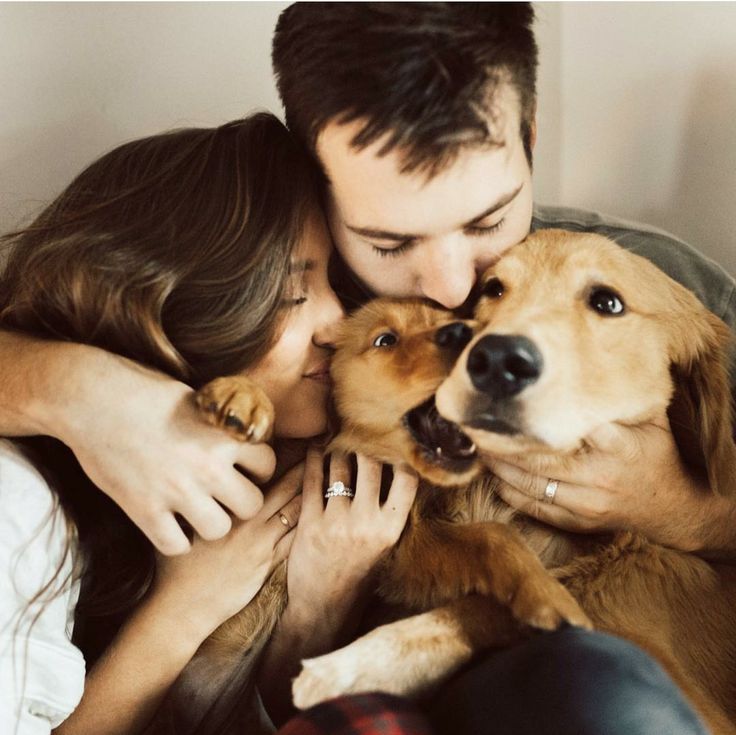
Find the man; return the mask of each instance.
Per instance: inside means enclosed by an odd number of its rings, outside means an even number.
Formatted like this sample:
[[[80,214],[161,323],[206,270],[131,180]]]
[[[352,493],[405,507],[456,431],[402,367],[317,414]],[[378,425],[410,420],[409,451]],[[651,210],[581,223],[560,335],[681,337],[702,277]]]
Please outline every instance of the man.
[[[312,152],[323,170],[328,221],[343,264],[337,283],[357,303],[373,294],[425,297],[450,310],[471,304],[476,278],[505,251],[524,239],[531,229],[550,227],[599,232],[646,256],[690,289],[733,327],[736,317],[733,280],[694,250],[665,234],[578,211],[533,207],[531,168],[536,131],[535,111],[537,50],[532,30],[533,8],[525,3],[295,3],[281,14],[274,37],[273,61],[288,126]],[[431,708],[434,725],[440,732],[611,732],[700,732],[700,726],[666,677],[644,653],[610,637],[562,631],[488,658],[454,682]],[[492,468],[505,482],[501,495],[510,505],[564,529],[589,532],[631,527],[662,543],[708,555],[733,556],[736,545],[736,515],[732,501],[715,497],[684,471],[665,414],[652,424],[638,427],[602,426],[589,439],[592,451],[554,475],[554,503],[539,504],[552,478],[534,476],[524,468],[493,461]]]
[[[274,44],[274,60],[289,125],[315,153],[326,176],[329,219],[336,244],[359,292],[424,296],[450,309],[468,303],[476,277],[503,252],[522,240],[533,226],[598,230],[647,255],[695,291],[717,313],[734,323],[734,283],[691,249],[664,235],[633,229],[579,212],[533,209],[531,166],[536,127],[534,118],[536,57],[531,8],[524,4],[400,3],[312,3],[287,9],[280,20]],[[0,434],[50,433],[68,442],[94,481],[112,496],[164,553],[184,552],[188,543],[174,521],[174,512],[198,512],[212,505],[220,473],[232,473],[232,451],[218,451],[216,440],[192,419],[180,425],[173,419],[187,392],[184,387],[83,347],[42,344],[0,334],[0,371],[9,378],[0,390]],[[493,469],[506,483],[502,496],[515,507],[543,509],[542,519],[566,528],[591,531],[629,525],[673,546],[728,556],[736,551],[736,526],[732,504],[709,496],[681,467],[665,415],[655,424],[633,428],[604,426],[589,439],[593,450],[578,465],[558,473],[555,503],[541,506],[536,502],[551,478],[532,477],[524,468],[493,464]],[[610,704],[630,703],[635,713],[653,696],[667,713],[659,732],[701,732],[677,694],[658,684],[661,670],[616,643],[597,639],[571,660],[560,658],[559,649],[576,652],[576,631],[563,631],[560,638],[539,637],[521,670],[541,669],[532,662],[552,658],[545,641],[558,640],[555,657],[560,667],[576,666],[582,674],[568,691],[588,702],[581,688],[606,678],[587,676],[592,667],[602,666],[608,676],[617,661],[637,659],[630,667]],[[148,416],[144,437],[119,430],[102,414],[97,439],[84,435],[84,416],[67,410],[86,385],[85,405],[94,409],[99,374],[104,371],[107,382],[129,398],[130,421],[116,414],[120,426],[137,425],[140,410]],[[543,688],[553,710],[563,678],[528,678],[527,686]],[[221,524],[199,524],[200,535],[214,539],[224,533]],[[558,732],[572,732],[568,707]],[[116,437],[115,451],[104,445],[104,437]],[[460,693],[475,691],[472,683],[458,685]],[[645,678],[650,688],[636,687],[635,677]],[[538,707],[537,715],[549,721],[548,708]],[[74,377],[58,390],[62,374]]]
[[[733,280],[721,269],[669,235],[575,210],[533,207],[531,169],[536,130],[535,115],[537,50],[532,30],[533,10],[525,3],[297,3],[282,13],[274,37],[273,62],[289,126],[315,154],[325,175],[327,211],[333,238],[347,268],[340,274],[344,289],[357,301],[371,294],[424,297],[455,310],[471,299],[476,278],[506,250],[525,238],[530,229],[549,227],[600,232],[647,257],[689,288],[732,327],[736,324],[736,292]],[[573,467],[560,467],[554,504],[538,505],[550,478],[534,477],[521,468],[494,462],[493,470],[507,482],[503,498],[520,510],[533,510],[543,520],[569,530],[592,531],[634,526],[655,540],[689,551],[730,557],[736,553],[736,515],[732,503],[710,496],[681,466],[665,415],[657,423],[632,429],[605,425],[589,439],[594,450]]]

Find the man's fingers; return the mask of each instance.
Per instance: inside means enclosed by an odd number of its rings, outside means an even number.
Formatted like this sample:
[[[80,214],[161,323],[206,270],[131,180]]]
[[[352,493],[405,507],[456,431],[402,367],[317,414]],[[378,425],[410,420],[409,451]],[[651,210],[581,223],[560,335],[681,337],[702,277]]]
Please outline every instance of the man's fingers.
[[[210,541],[222,538],[229,532],[232,526],[232,517],[212,498],[204,498],[198,497],[195,501],[181,502],[177,510],[190,524],[195,531],[202,539]]]
[[[544,503],[525,494],[501,481],[497,491],[500,497],[509,505],[517,510],[538,520],[564,530],[583,532],[587,530],[581,520],[568,510],[554,504]]]
[[[223,505],[240,520],[248,520],[254,517],[261,509],[264,504],[264,498],[260,489],[252,482],[238,473],[234,473],[236,476],[231,483],[223,483],[213,495],[219,503]]]
[[[613,423],[607,423],[598,427],[585,438],[586,443],[594,449],[606,454],[614,454],[625,460],[631,460],[639,454],[640,446],[637,427],[629,426]]]
[[[299,494],[302,486],[305,470],[305,462],[300,462],[283,475],[266,493],[263,505],[262,512],[266,517],[270,517],[278,510],[293,498]]]
[[[171,512],[163,512],[151,520],[143,519],[135,522],[159,552],[166,556],[173,556],[187,553],[191,548],[191,543]]]
[[[265,482],[269,480],[273,474],[276,466],[276,457],[272,448],[266,444],[251,444],[239,442],[233,440],[236,446],[236,452],[234,463],[237,467],[242,468],[243,472],[253,479],[257,482]]]

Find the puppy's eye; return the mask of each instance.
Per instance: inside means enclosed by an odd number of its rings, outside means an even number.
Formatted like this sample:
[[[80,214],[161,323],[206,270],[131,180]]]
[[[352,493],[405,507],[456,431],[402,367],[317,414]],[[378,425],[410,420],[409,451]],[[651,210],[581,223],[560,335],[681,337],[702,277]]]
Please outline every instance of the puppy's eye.
[[[597,287],[592,289],[588,297],[588,303],[591,308],[603,316],[618,316],[624,313],[625,307],[622,298],[614,291],[605,287]]]
[[[386,332],[379,335],[374,339],[373,344],[374,347],[382,348],[394,346],[398,341],[398,337],[394,333],[390,332]]]
[[[498,277],[492,277],[482,286],[482,295],[488,297],[496,299],[501,297],[504,293],[504,286]]]

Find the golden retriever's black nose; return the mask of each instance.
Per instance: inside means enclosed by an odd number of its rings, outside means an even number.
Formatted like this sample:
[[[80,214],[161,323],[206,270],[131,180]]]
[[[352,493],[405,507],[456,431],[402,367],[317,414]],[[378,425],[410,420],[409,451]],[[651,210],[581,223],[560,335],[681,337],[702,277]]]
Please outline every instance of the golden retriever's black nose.
[[[496,399],[506,398],[518,394],[523,388],[537,380],[541,374],[543,359],[541,354],[532,342],[523,336],[505,335],[487,335],[478,341],[471,350],[467,360],[468,373],[475,388]]]
[[[469,343],[473,336],[473,331],[468,325],[462,322],[453,322],[438,329],[434,338],[436,344],[441,347],[457,351],[458,353]]]

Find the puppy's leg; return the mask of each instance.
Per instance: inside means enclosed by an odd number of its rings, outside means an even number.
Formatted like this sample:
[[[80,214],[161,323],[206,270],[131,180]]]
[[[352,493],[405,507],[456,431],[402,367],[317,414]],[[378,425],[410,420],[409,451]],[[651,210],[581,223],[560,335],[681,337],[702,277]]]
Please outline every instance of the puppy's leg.
[[[294,705],[303,709],[330,698],[344,694],[373,691],[382,691],[402,696],[417,697],[428,694],[468,662],[476,652],[484,648],[507,645],[521,638],[519,627],[507,610],[493,600],[473,595],[442,607],[377,628],[345,647],[329,654],[303,662],[303,670],[293,683]]]
[[[491,596],[508,607],[521,624],[552,631],[565,622],[589,628],[591,623],[574,598],[545,568],[517,531],[510,526],[495,522],[457,524],[441,521],[424,521],[411,527],[395,551],[380,589],[381,596],[391,603],[407,605],[415,609],[427,609],[473,593]]]
[[[225,430],[239,440],[256,443],[268,440],[271,436],[274,419],[274,410],[271,401],[257,384],[245,376],[228,376],[215,379],[204,386],[196,393],[195,399],[203,415],[208,422]]]

